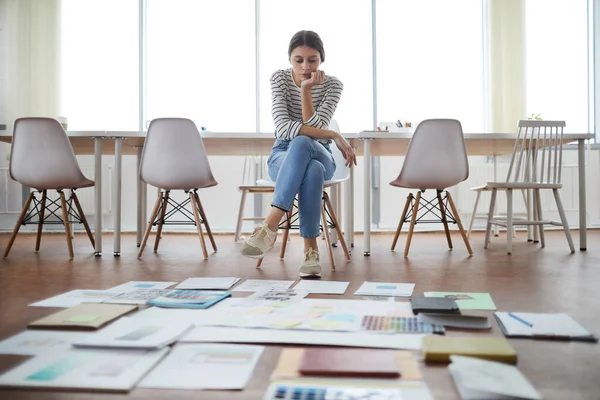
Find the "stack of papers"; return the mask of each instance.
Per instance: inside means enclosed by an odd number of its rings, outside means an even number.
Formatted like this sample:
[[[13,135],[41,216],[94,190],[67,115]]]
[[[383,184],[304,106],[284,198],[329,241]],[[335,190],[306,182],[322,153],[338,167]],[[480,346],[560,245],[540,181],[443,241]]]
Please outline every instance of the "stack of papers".
[[[45,307],[51,307],[66,308],[75,306],[84,303],[100,303],[122,293],[108,290],[73,290],[66,293],[61,294],[45,300],[30,304],[30,306]]]
[[[460,310],[496,310],[496,307],[489,293],[453,292],[426,292],[423,294],[427,297],[442,297],[455,300]]]
[[[462,399],[467,400],[523,399],[540,400],[543,398],[516,367],[502,363],[461,356],[453,355],[450,358],[452,362],[448,367]]]
[[[240,280],[240,278],[230,277],[203,277],[201,278],[189,278],[185,280],[175,287],[175,289],[185,289],[216,290],[227,290]]]
[[[510,337],[515,337],[541,339],[572,340],[597,342],[598,338],[589,332],[567,314],[524,313],[518,312],[495,312],[495,316],[505,336]]]
[[[417,317],[420,322],[429,324],[440,325],[447,327],[470,329],[491,329],[491,324],[486,316],[457,315],[437,314],[419,314]]]
[[[70,328],[94,330],[126,314],[139,309],[134,305],[106,304],[95,304],[82,304],[57,312],[28,324],[28,327],[33,328],[49,329],[56,328]]]
[[[73,341],[73,346],[78,347],[107,348],[152,349],[158,349],[168,345],[176,341],[194,326],[192,322],[177,320],[172,321],[167,324],[158,323],[147,319],[137,318],[123,317],[107,327],[91,335]]]

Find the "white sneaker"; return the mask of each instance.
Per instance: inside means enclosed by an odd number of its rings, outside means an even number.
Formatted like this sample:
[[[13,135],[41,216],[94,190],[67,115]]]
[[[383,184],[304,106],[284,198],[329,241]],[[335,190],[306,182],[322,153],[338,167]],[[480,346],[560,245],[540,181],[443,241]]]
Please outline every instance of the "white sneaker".
[[[299,269],[300,277],[321,277],[321,268],[319,260],[319,253],[310,247],[309,249],[305,254],[305,258],[302,264]]]
[[[270,250],[274,247],[277,235],[277,231],[273,231],[265,224],[255,229],[253,233],[244,243],[241,250],[241,254],[248,257],[261,259]]]

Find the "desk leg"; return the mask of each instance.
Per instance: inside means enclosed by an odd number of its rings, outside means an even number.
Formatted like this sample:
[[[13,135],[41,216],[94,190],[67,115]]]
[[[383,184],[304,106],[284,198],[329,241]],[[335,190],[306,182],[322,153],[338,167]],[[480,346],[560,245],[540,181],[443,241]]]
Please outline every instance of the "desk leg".
[[[115,150],[114,161],[115,165],[114,194],[114,206],[113,210],[114,214],[113,216],[114,220],[114,256],[120,256],[121,238],[121,201],[122,179],[122,152],[123,138],[115,138]]]
[[[102,138],[96,137],[94,140],[94,154],[95,176],[95,256],[101,256],[102,250]]]
[[[587,246],[586,217],[587,213],[586,206],[586,177],[585,170],[586,166],[585,159],[585,139],[579,139],[578,143],[579,189],[579,218],[580,240],[580,251],[587,251]]]
[[[136,176],[137,188],[136,192],[137,200],[137,218],[136,239],[137,247],[139,247],[141,243],[143,234],[143,226],[145,222],[143,216],[142,212],[142,208],[143,188],[142,189],[143,184],[139,176],[139,171],[141,160],[142,153],[143,147],[137,147],[137,158],[136,163],[137,167],[136,172],[137,172]]]
[[[371,219],[371,155],[370,151],[371,139],[364,139],[364,161],[363,159],[364,166],[364,213],[364,256],[370,256],[370,241]]]

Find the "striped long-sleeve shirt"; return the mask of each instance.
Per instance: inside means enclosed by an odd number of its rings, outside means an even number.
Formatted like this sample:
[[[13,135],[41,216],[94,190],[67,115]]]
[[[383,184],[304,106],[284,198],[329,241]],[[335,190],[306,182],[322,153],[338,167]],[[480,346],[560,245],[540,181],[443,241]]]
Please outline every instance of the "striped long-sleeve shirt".
[[[314,128],[327,129],[340,99],[343,88],[341,81],[334,76],[326,75],[323,84],[317,85],[311,88],[313,104],[315,111],[308,121],[302,123],[301,89],[294,82],[291,68],[275,71],[270,78],[272,98],[272,112],[275,128],[275,137],[281,140],[291,140],[299,134],[300,129],[303,124]],[[332,140],[318,140],[322,143],[327,144]]]

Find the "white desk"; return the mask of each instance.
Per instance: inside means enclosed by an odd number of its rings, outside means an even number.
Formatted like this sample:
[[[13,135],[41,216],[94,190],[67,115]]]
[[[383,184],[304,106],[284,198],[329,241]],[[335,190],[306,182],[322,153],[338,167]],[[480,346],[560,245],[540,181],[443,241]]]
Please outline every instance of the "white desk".
[[[374,131],[363,131],[359,133],[357,143],[360,147],[357,153],[363,153],[364,159],[364,187],[368,190],[364,190],[364,255],[370,255],[371,205],[371,169],[371,155],[405,155],[413,133],[401,133]],[[473,156],[489,156],[511,154],[513,150],[516,134],[499,134],[465,133],[464,136],[467,154]],[[563,134],[563,143],[578,142],[579,197],[579,217],[580,239],[580,250],[586,250],[587,246],[586,223],[585,145],[585,140],[594,138],[592,134]]]

